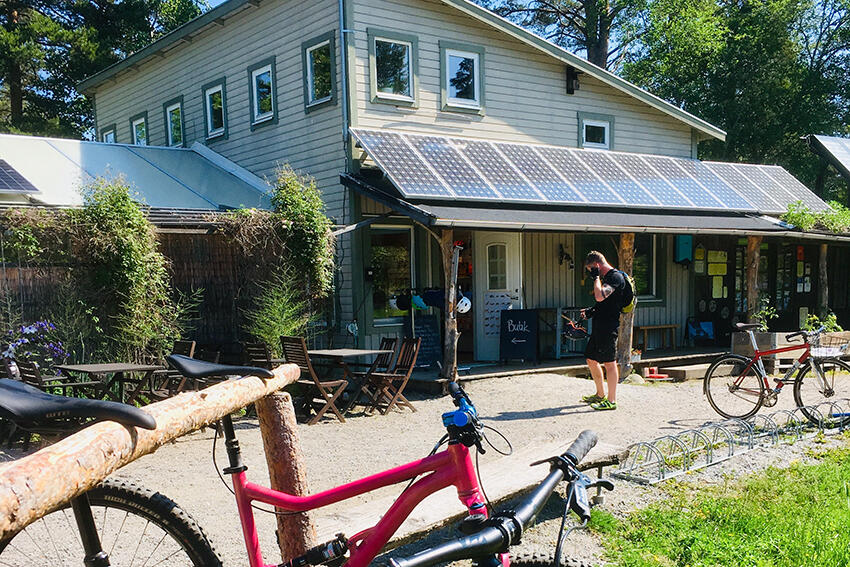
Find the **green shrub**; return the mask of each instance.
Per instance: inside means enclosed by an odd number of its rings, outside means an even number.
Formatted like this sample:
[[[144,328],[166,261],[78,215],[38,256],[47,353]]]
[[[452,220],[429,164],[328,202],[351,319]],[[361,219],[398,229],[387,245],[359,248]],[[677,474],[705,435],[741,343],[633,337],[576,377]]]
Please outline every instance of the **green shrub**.
[[[782,215],[781,219],[786,222],[805,231],[814,229],[836,233],[845,233],[850,232],[850,210],[839,202],[829,201],[829,209],[819,212],[814,212],[800,201],[788,205],[788,211]]]
[[[308,302],[304,297],[303,291],[295,272],[286,268],[276,274],[268,281],[260,294],[256,297],[254,307],[244,313],[247,320],[244,330],[257,339],[267,344],[273,357],[281,357],[280,336],[299,336],[305,333],[307,324],[312,320]]]
[[[816,314],[810,314],[805,322],[804,329],[808,331],[814,331],[820,329],[822,325],[824,328],[824,332],[841,332],[843,329],[837,320],[836,314],[830,311],[822,321]]]

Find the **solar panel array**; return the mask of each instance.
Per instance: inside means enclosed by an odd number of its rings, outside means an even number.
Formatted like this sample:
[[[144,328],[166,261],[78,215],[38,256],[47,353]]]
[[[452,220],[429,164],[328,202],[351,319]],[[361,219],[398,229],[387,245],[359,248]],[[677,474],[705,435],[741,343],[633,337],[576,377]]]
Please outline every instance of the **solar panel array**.
[[[387,175],[406,198],[494,201],[672,209],[725,210],[778,214],[785,213],[789,204],[799,200],[813,210],[825,210],[826,204],[786,171],[778,166],[721,163],[663,156],[550,146],[499,142],[383,130],[351,129],[352,133],[368,155]]]
[[[0,192],[12,192],[16,193],[25,192],[36,192],[37,188],[28,181],[17,171],[3,159],[0,159]]]
[[[832,156],[837,161],[847,170],[850,171],[850,138],[843,138],[824,136],[814,136]]]

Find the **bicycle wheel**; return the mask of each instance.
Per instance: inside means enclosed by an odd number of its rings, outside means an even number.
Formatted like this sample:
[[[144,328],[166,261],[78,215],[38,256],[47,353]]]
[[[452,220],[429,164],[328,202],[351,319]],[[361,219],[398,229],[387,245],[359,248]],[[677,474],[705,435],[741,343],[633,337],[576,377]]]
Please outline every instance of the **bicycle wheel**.
[[[555,564],[555,556],[553,552],[541,552],[521,551],[516,553],[511,553],[510,558],[511,567],[553,567]],[[590,567],[590,564],[582,561],[571,559],[564,559],[560,562],[561,567]]]
[[[222,563],[206,536],[194,520],[171,500],[162,495],[126,482],[109,480],[88,492],[93,515],[103,550],[109,555],[110,564],[117,567],[135,565],[166,567],[221,567]],[[34,565],[83,566],[84,552],[74,515],[69,505],[47,515],[31,524],[10,538],[0,542],[0,566],[29,567]]]
[[[818,361],[824,377],[822,383],[809,362],[801,368],[795,381],[793,391],[795,402],[807,419],[818,425],[818,412],[830,425],[841,426],[850,423],[850,365],[843,361],[835,359]],[[807,407],[818,406],[827,403],[834,403],[841,409],[828,406],[819,407],[817,413],[808,410]]]
[[[757,372],[754,365],[747,370],[750,360],[746,357],[730,354],[721,357],[713,362],[706,373],[704,380],[704,392],[711,406],[717,413],[726,418],[746,419],[752,416],[760,409],[763,400],[764,384],[762,379]]]

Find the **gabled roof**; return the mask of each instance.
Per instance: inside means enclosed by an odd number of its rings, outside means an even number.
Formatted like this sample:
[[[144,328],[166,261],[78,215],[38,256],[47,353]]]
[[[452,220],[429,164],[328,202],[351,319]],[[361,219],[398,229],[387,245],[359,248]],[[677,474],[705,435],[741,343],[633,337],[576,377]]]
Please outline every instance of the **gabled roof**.
[[[724,141],[726,133],[721,129],[607,71],[532,33],[518,25],[468,0],[440,0],[446,5],[452,7],[533,47],[674,118],[687,124],[703,134]],[[182,41],[188,41],[190,37],[235,12],[259,4],[259,0],[228,0],[215,8],[177,28],[144,48],[130,55],[126,58],[87,78],[76,86],[79,91],[84,92],[100,84],[121,72]]]
[[[25,193],[0,191],[0,204],[41,204],[51,206],[79,206],[82,202],[81,188],[95,179],[122,176],[138,194],[138,201],[152,208],[216,210],[245,207],[270,208],[269,186],[261,179],[204,146],[196,144],[189,148],[172,148],[105,143],[13,135],[0,135],[0,158],[36,189]]]

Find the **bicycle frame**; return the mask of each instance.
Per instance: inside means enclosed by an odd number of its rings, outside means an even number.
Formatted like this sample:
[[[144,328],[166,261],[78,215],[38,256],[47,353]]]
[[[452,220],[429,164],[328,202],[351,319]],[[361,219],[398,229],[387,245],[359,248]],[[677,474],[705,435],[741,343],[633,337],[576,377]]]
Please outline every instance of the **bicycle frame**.
[[[350,537],[349,542],[349,557],[345,567],[367,567],[417,505],[430,494],[452,485],[456,487],[459,499],[471,514],[487,514],[485,503],[478,484],[476,473],[468,448],[460,443],[450,444],[447,449],[428,457],[321,492],[308,496],[296,496],[251,483],[247,479],[230,418],[223,419],[230,466],[225,472],[232,474],[233,485],[250,567],[275,567],[263,562],[251,502],[258,501],[289,511],[300,512],[319,508],[429,473],[404,491],[375,525]],[[503,564],[507,564],[507,557],[503,557]]]
[[[811,345],[806,341],[802,344],[761,351],[758,348],[754,333],[752,331],[748,331],[754,353],[738,380],[740,382],[754,366],[757,368],[766,390],[771,390],[768,380],[767,372],[762,361],[762,357],[799,350],[805,350],[784,375],[781,379],[777,379],[777,387],[772,390],[777,393],[781,391],[785,383],[789,381],[791,376],[811,357]],[[816,372],[820,377],[820,370],[815,364]]]

